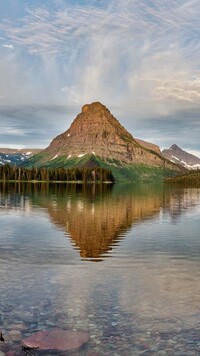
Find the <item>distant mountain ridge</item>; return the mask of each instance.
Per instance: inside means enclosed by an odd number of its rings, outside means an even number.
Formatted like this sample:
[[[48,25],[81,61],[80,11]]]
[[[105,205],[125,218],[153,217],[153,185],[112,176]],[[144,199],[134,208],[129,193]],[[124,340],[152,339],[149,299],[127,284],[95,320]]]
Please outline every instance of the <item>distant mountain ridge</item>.
[[[164,149],[162,152],[163,156],[171,161],[175,163],[177,163],[188,169],[200,169],[200,158],[199,158],[194,155],[187,152],[179,147],[175,144],[174,144],[168,149]]]
[[[81,112],[73,121],[69,129],[64,132],[53,139],[49,146],[38,154],[29,159],[25,165],[27,167],[45,167],[49,168],[62,167],[66,167],[89,166],[96,165],[111,169],[115,174],[119,174],[119,170],[121,175],[126,168],[126,179],[132,180],[138,168],[137,177],[139,179],[143,176],[148,180],[151,169],[155,172],[156,168],[162,174],[163,170],[167,170],[175,172],[181,171],[181,167],[164,158],[161,153],[158,146],[152,144],[135,138],[126,130],[104,105],[98,102],[84,105]]]
[[[35,149],[37,148],[24,148],[20,149],[14,148],[0,148],[0,153],[7,154],[15,154],[19,153],[29,155],[31,155],[39,153],[42,149],[41,148]]]
[[[0,148],[0,165],[3,165],[7,163],[11,165],[15,165],[13,164],[19,165],[27,160],[32,156],[40,152],[42,150],[40,149],[16,149],[4,148]]]

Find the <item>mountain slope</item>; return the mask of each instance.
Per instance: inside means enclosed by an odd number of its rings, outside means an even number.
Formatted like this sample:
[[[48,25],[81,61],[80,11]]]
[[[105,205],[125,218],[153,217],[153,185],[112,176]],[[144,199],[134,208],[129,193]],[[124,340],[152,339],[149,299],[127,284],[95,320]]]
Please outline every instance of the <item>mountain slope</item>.
[[[161,155],[162,155],[162,153],[159,146],[156,145],[152,143],[148,142],[145,141],[137,138],[134,139],[142,146],[150,150],[152,150],[156,152]]]
[[[38,149],[14,149],[4,148],[0,148],[0,165],[3,165],[7,163],[11,165],[19,165],[26,161],[28,159],[35,154],[36,154],[42,150]]]
[[[143,166],[143,171],[145,167],[153,169],[156,168],[159,170],[163,169],[177,172],[181,170],[179,166],[174,164],[160,154],[157,148],[153,151],[154,145],[150,144],[148,148],[147,143],[138,139],[134,139],[132,135],[128,132],[110,112],[105,106],[98,102],[84,105],[81,112],[75,119],[68,130],[54,138],[48,147],[32,158],[27,162],[26,166],[43,167],[68,167],[89,165],[94,164],[108,168],[116,172],[124,169],[128,172],[128,180],[132,180],[134,168]],[[145,146],[141,144],[143,142]]]
[[[163,156],[168,159],[175,163],[177,163],[188,169],[200,169],[200,159],[197,157],[183,150],[175,144],[174,144],[168,149],[164,149],[162,152]]]

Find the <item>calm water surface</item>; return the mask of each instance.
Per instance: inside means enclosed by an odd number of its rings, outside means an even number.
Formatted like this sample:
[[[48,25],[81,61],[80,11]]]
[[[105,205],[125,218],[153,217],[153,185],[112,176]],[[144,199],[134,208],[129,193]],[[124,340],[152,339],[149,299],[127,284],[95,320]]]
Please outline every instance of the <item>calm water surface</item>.
[[[76,185],[2,185],[0,185],[0,324],[7,343],[13,348],[19,344],[21,339],[40,330],[46,330],[55,327],[72,330],[83,330],[89,333],[90,339],[84,348],[69,355],[88,355],[93,352],[99,355],[119,355],[123,356],[138,355],[200,355],[200,189],[143,185],[139,186],[125,185],[86,186]]]

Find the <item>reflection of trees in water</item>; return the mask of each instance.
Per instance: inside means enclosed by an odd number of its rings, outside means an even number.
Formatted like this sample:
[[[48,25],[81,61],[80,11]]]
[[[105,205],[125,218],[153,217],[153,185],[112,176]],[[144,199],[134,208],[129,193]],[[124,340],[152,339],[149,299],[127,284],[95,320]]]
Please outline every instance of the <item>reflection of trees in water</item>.
[[[28,205],[29,210],[33,204],[47,209],[53,222],[63,228],[71,239],[74,248],[79,250],[82,258],[98,260],[107,254],[122,239],[133,224],[158,216],[162,207],[164,213],[170,214],[174,221],[188,208],[197,205],[200,199],[200,190],[196,189],[169,189],[168,187],[148,185],[100,185],[60,184],[18,184],[13,184],[1,185],[1,191],[0,198],[2,205],[8,207],[16,206],[26,209]]]
[[[198,188],[174,188],[173,190],[171,189],[165,190],[166,200],[166,202],[163,207],[165,213],[169,213],[171,217],[173,222],[175,223],[182,214],[186,213],[187,209],[190,208],[196,207],[200,202],[200,189]]]
[[[13,208],[17,210],[18,209],[26,210],[27,206],[28,206],[28,202],[25,195],[23,194],[21,194],[20,187],[20,186],[12,184],[10,184],[0,183],[0,207],[3,208],[8,209]]]
[[[63,184],[35,183],[10,183],[0,182],[0,206],[8,209],[11,208],[18,208],[25,209],[29,203],[29,205],[40,205],[42,201],[49,202],[49,205],[54,196],[61,198],[69,195],[74,197],[76,200],[76,196],[82,195],[89,199],[93,199],[98,196],[104,197],[104,194],[108,195],[112,190],[113,185],[111,184],[95,185],[97,184],[88,184],[84,185],[80,184]]]

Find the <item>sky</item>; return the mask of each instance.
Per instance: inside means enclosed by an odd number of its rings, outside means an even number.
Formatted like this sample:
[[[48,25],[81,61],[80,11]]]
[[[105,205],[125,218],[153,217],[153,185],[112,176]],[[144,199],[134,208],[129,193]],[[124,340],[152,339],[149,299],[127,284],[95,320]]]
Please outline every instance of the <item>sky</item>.
[[[119,121],[133,136],[156,144],[162,148],[168,148],[174,143],[186,150],[200,157],[200,0],[44,0],[0,0],[0,147],[35,148],[46,148],[53,138],[68,129],[70,125],[84,104],[99,101],[106,106]]]

